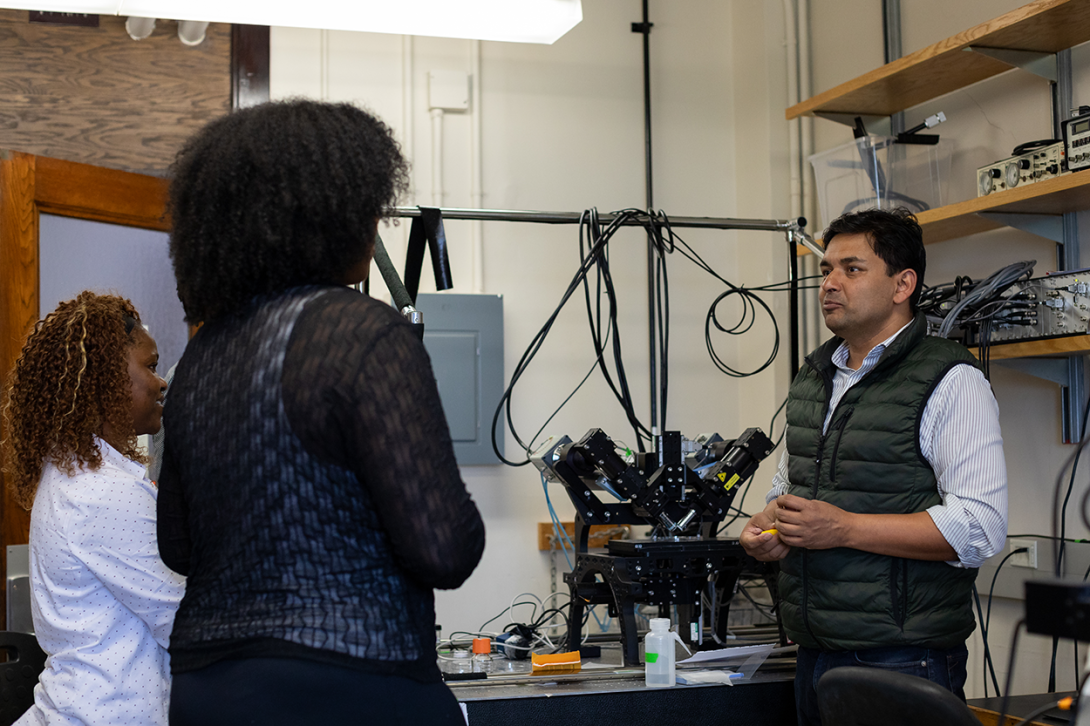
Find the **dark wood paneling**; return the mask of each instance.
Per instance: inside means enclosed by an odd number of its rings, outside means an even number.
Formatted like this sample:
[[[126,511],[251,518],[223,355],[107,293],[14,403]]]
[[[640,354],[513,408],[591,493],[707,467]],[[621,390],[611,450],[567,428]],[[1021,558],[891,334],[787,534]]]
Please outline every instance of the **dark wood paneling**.
[[[231,80],[232,110],[253,106],[269,101],[270,57],[270,29],[265,26],[241,25],[232,25]]]
[[[0,151],[0,380],[6,382],[28,332],[40,316],[39,239],[39,213],[43,211],[60,215],[159,230],[167,230],[166,205],[167,182],[160,178],[16,152]],[[4,546],[28,542],[30,514],[14,503],[5,485],[0,496],[0,630],[4,625]]]
[[[124,30],[124,17],[102,16],[99,28],[69,27],[28,23],[27,11],[0,10],[0,146],[40,155],[163,176],[184,140],[208,121],[229,112],[231,100],[231,25],[212,23],[208,28],[205,41],[196,47],[186,47],[177,39],[177,23],[160,19],[152,36],[134,42]]]
[[[39,297],[38,216],[34,209],[35,157],[20,153],[0,152],[0,379],[6,384],[27,333],[38,318]],[[28,542],[29,514],[13,502],[1,472],[0,483],[3,487],[0,497],[0,584],[5,583],[6,557],[2,546]],[[0,585],[0,624],[4,623],[6,588]],[[0,420],[0,437],[6,436]]]

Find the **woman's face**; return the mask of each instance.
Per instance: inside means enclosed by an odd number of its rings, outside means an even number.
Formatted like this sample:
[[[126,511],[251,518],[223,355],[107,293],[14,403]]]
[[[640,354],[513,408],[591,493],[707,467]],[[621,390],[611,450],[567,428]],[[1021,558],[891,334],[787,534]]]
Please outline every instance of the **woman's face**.
[[[161,427],[164,395],[167,387],[166,381],[157,374],[157,367],[159,357],[156,342],[143,327],[137,325],[133,330],[134,343],[127,348],[128,366],[131,383],[134,428],[136,435],[157,433]]]

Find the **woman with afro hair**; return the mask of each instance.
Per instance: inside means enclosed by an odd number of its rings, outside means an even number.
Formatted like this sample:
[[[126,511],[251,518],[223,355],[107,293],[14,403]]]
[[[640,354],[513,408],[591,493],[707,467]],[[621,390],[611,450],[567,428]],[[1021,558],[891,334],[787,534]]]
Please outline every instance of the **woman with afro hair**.
[[[85,291],[44,318],[29,335],[10,379],[4,414],[4,462],[16,502],[31,510],[29,553],[33,620],[37,639],[48,657],[34,694],[34,703],[17,724],[167,724],[170,683],[168,643],[174,615],[184,589],[184,578],[169,570],[159,557],[156,541],[156,488],[145,476],[144,458],[137,446],[137,436],[160,430],[165,381],[157,375],[158,350],[129,300]]]
[[[166,564],[189,578],[171,638],[173,681],[170,724],[464,724],[456,700],[440,678],[435,651],[434,588],[456,588],[472,573],[484,549],[483,522],[460,476],[430,361],[412,327],[390,306],[348,287],[366,278],[380,221],[407,185],[407,167],[389,128],[356,106],[297,100],[250,107],[214,121],[187,142],[176,159],[170,195],[171,253],[180,297],[190,323],[202,323],[175,370],[166,406],[159,506],[159,548]]]

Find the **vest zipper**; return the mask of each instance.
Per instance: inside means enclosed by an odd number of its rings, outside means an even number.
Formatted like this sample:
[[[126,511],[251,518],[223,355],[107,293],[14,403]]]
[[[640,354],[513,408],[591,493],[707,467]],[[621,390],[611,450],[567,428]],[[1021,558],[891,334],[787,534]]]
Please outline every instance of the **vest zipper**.
[[[833,428],[838,431],[830,461],[830,483],[835,483],[837,474],[836,471],[836,466],[839,448],[847,422],[854,412],[854,406],[850,406],[841,418],[833,424]]]
[[[809,587],[808,566],[810,553],[808,549],[802,552],[802,566],[801,570],[802,590],[801,605],[803,624],[812,639],[821,647],[820,642],[811,628],[809,620]],[[817,500],[822,457],[824,446],[827,436],[823,431],[819,439],[815,461],[816,470],[812,492],[812,498]],[[831,391],[832,387],[830,376],[815,365],[811,358],[807,357],[804,361],[822,378],[827,395]]]
[[[802,552],[802,613],[804,626],[814,641],[820,643],[810,627],[809,619],[808,594],[809,587],[808,566],[810,551],[807,549]],[[823,432],[819,439],[815,461],[815,474],[812,492],[812,498],[817,500],[823,451],[827,435]]]
[[[908,572],[907,563],[901,558],[892,557],[890,561],[890,589],[892,616],[897,627],[903,632],[907,614],[907,593],[908,587],[907,576]]]

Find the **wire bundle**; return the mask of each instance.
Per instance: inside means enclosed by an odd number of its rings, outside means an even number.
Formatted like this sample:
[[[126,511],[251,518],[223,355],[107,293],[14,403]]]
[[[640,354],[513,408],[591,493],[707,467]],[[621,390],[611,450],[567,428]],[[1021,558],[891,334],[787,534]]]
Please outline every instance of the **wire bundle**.
[[[635,450],[645,451],[645,441],[650,439],[653,425],[665,430],[668,396],[670,324],[669,294],[666,255],[677,252],[727,287],[710,305],[705,317],[705,343],[711,359],[718,369],[731,377],[747,377],[762,372],[772,364],[779,351],[780,333],[773,311],[759,296],[757,292],[788,292],[791,286],[787,282],[752,288],[735,285],[718,273],[675,233],[666,213],[629,209],[612,213],[612,219],[604,226],[597,210],[593,208],[582,212],[579,228],[580,264],[554,310],[533,338],[515,368],[493,416],[491,437],[494,451],[500,461],[513,467],[529,464],[529,456],[519,461],[508,460],[499,452],[497,425],[503,414],[518,445],[529,455],[538,436],[588,379],[595,369],[600,370],[608,386],[624,412],[635,435]],[[645,424],[636,412],[625,368],[618,318],[617,292],[610,268],[608,246],[618,229],[635,223],[645,228],[653,261],[653,277],[650,283],[652,301],[650,313],[655,321],[656,339],[652,348],[653,364],[658,371],[658,388],[661,404],[656,421]],[[561,311],[581,286],[583,290],[594,358],[591,368],[579,383],[527,442],[517,432],[511,413],[511,401],[514,388],[539,351]],[[773,342],[767,358],[753,370],[742,370],[726,362],[715,349],[715,333],[741,335],[753,330],[759,311],[763,311],[773,328]],[[731,296],[741,301],[742,311],[736,322],[724,322],[718,308]],[[607,362],[607,353],[612,353],[612,372]]]
[[[599,368],[633,428],[638,446],[642,449],[644,437],[650,437],[650,428],[640,420],[634,406],[625,371],[620,334],[617,322],[617,295],[609,265],[608,245],[616,231],[632,220],[638,220],[647,230],[656,255],[657,301],[656,308],[659,321],[658,354],[664,361],[660,380],[664,403],[668,382],[668,373],[665,363],[669,340],[668,285],[663,257],[666,251],[661,230],[660,216],[633,209],[616,212],[608,225],[602,227],[597,210],[592,208],[581,215],[579,228],[580,264],[556,308],[533,338],[515,368],[493,417],[492,428],[493,450],[502,462],[511,466],[524,466],[531,460],[511,461],[500,455],[497,440],[497,426],[501,413],[505,411],[508,427],[521,448],[529,454],[537,436],[589,377],[595,368]],[[511,415],[511,398],[514,387],[540,349],[561,311],[579,287],[583,287],[595,359],[593,367],[527,445],[520,437]],[[616,382],[609,371],[605,359],[606,347],[611,338]],[[595,290],[592,297],[590,274],[595,273]]]
[[[1029,312],[1036,304],[1008,291],[1012,285],[1031,276],[1036,260],[1016,262],[1002,268],[983,280],[975,281],[968,277],[957,276],[954,282],[928,288],[922,292],[918,307],[933,321],[940,321],[934,334],[940,337],[951,337],[956,328],[963,328],[967,334],[975,330],[979,351],[979,357],[986,376],[989,372],[991,331],[998,324],[1027,324],[1030,320]]]

